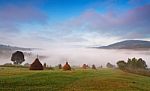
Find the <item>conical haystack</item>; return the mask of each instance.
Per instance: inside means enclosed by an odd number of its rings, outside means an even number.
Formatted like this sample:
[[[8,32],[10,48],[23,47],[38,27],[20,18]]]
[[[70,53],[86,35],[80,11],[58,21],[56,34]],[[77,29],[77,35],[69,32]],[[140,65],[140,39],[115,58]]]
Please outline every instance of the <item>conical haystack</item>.
[[[30,69],[31,70],[43,70],[43,67],[38,58],[36,58],[34,62],[31,64]]]
[[[65,70],[71,70],[71,68],[69,64],[68,63],[67,61],[66,63],[63,67],[63,70],[67,71]]]
[[[93,63],[92,68],[92,69],[96,69],[96,67]]]
[[[89,68],[88,67],[88,66],[89,65],[83,64],[82,68],[85,69]]]

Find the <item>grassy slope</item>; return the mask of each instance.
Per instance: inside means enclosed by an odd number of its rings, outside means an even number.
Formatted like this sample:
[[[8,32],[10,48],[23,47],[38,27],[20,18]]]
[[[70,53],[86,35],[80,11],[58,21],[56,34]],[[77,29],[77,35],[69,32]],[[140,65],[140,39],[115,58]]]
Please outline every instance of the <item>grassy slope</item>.
[[[2,68],[1,66],[0,71],[0,91],[149,91],[150,89],[150,77],[143,76],[127,73],[123,72],[119,70],[113,69],[108,69],[90,70],[78,70],[65,72],[60,70],[56,70],[52,71],[48,70],[42,71],[29,71],[28,69],[24,68]]]

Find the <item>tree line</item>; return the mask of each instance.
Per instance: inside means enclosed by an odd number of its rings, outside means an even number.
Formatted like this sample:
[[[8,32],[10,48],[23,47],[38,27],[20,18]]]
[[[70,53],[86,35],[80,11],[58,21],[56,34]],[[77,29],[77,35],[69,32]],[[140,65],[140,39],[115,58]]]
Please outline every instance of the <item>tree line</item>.
[[[141,58],[137,59],[135,58],[131,58],[133,59],[128,58],[127,62],[126,62],[122,60],[123,61],[118,61],[117,64],[119,68],[124,70],[127,69],[147,69],[147,65],[145,61]]]
[[[146,76],[150,76],[150,71],[147,67],[147,65],[145,61],[141,58],[137,59],[138,58],[131,58],[133,59],[128,58],[127,62],[126,62],[122,60],[117,62],[117,64],[118,68],[124,71],[132,73]]]

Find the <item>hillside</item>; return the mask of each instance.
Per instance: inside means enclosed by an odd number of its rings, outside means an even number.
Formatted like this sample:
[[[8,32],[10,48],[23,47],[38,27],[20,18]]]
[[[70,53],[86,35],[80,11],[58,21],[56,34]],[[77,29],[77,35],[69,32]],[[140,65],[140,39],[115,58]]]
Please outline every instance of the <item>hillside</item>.
[[[13,46],[5,45],[0,44],[0,50],[31,50],[31,48],[27,48],[17,47]]]
[[[98,47],[98,48],[107,49],[150,49],[150,41],[134,40],[125,40],[127,41],[116,42],[118,43],[111,44],[107,46]]]
[[[85,69],[87,70],[81,69],[76,69],[72,71],[64,71],[56,69],[54,70],[33,71],[31,71],[27,68],[4,68],[0,67],[0,91],[46,91],[149,91],[150,87],[150,77],[142,76],[134,74],[124,72],[120,70],[116,69],[104,69],[106,68],[94,70],[90,69]]]
[[[26,51],[32,50],[32,48],[27,48],[17,47],[13,46],[5,45],[0,44],[0,58],[9,58],[12,52],[17,51],[15,50]]]

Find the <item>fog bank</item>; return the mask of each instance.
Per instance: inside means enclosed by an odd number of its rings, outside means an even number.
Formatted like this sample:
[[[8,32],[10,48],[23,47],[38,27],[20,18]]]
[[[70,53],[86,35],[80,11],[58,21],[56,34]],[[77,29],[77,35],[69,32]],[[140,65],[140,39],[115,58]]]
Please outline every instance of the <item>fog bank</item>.
[[[73,47],[75,48],[52,48],[40,50],[35,50],[31,52],[35,55],[29,55],[25,56],[26,61],[22,63],[32,63],[38,54],[40,56],[39,58],[42,63],[46,62],[48,66],[49,65],[54,66],[59,64],[63,64],[67,61],[72,65],[82,66],[82,64],[86,64],[90,65],[95,64],[97,66],[104,66],[109,62],[116,65],[116,62],[120,60],[125,60],[125,61],[129,58],[134,58],[132,57],[140,58],[144,59],[149,67],[150,65],[150,60],[149,62],[150,56],[150,51],[144,51],[126,50],[109,50],[103,49],[85,48]],[[11,62],[10,59],[11,58],[1,58],[0,63],[0,64],[9,63]]]

